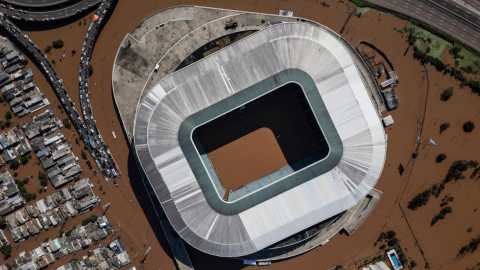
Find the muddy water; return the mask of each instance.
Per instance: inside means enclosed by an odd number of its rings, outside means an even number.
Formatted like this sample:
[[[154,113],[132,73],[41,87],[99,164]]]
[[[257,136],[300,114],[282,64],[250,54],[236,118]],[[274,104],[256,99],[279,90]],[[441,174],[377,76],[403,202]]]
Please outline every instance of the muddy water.
[[[449,183],[439,198],[432,198],[426,206],[415,211],[407,210],[407,202],[418,193],[443,179],[452,161],[459,159],[478,159],[479,128],[466,135],[460,125],[469,120],[479,121],[479,97],[457,86],[452,98],[446,102],[440,102],[438,95],[441,90],[459,83],[427,66],[428,78],[424,75],[426,70],[412,57],[412,48],[403,56],[408,46],[399,33],[394,30],[403,28],[407,23],[385,14],[368,12],[361,18],[352,17],[342,35],[354,46],[363,39],[369,41],[384,51],[394,64],[399,76],[400,84],[396,90],[401,105],[391,113],[396,124],[385,129],[388,135],[388,147],[384,170],[375,188],[385,192],[375,210],[353,235],[337,234],[325,245],[293,259],[271,264],[270,269],[326,269],[338,264],[346,265],[378,251],[375,241],[382,230],[395,230],[406,255],[423,267],[424,262],[412,233],[413,232],[433,269],[463,269],[479,262],[476,254],[457,257],[458,251],[472,237],[478,235],[479,212],[475,212],[480,194],[479,183],[469,179],[471,168],[467,173],[467,179],[456,183]],[[105,187],[106,195],[101,194],[102,203],[112,203],[106,214],[113,219],[114,226],[123,226],[120,232],[123,240],[134,245],[130,255],[134,256],[138,252],[138,258],[143,258],[142,252],[152,245],[145,269],[173,269],[174,265],[167,243],[144,191],[126,141],[114,107],[111,90],[111,75],[114,58],[118,47],[125,35],[133,30],[137,24],[153,12],[175,5],[198,5],[270,13],[276,13],[280,9],[293,11],[295,16],[301,16],[326,25],[338,33],[346,21],[348,7],[342,2],[325,0],[331,7],[324,7],[317,1],[268,0],[230,1],[145,1],[123,0],[117,4],[114,12],[102,32],[94,49],[91,63],[94,67],[94,73],[91,79],[92,105],[98,127],[110,148],[125,177],[126,185],[123,179],[118,180],[119,188],[112,186],[111,192],[102,179],[94,177],[92,182]],[[80,26],[77,20],[61,25],[52,25],[40,32],[33,28],[27,34],[40,46],[45,46],[53,40],[60,38],[64,40],[67,52],[73,47],[81,48],[88,24]],[[243,266],[241,261],[209,256],[187,245],[187,249],[196,269],[233,269],[252,268]],[[78,55],[67,54],[67,59],[57,64],[57,69],[73,99],[78,99]],[[432,227],[429,222],[440,210],[441,197],[449,193],[456,198],[451,204],[453,212]],[[431,137],[440,147],[422,146],[414,164],[410,157],[416,148],[415,139],[419,133],[419,126],[424,117],[425,101],[427,106],[423,128],[422,142]],[[53,96],[53,92],[38,71],[34,70],[35,82],[45,81],[42,91]],[[19,251],[33,248],[38,241],[27,242],[11,253],[15,257]],[[440,136],[439,124],[449,121],[451,127]],[[442,152],[448,156],[443,163],[435,164],[435,156]],[[401,164],[405,170],[401,176],[398,169]],[[27,190],[34,189],[39,185],[34,182]],[[112,130],[118,135],[116,140],[110,135]],[[58,59],[57,52],[53,52],[50,57]],[[473,227],[473,233],[467,233],[468,227]],[[138,259],[132,264],[139,268]],[[399,201],[405,213],[399,208]]]
[[[283,155],[282,151],[272,131],[267,128],[261,128],[236,140],[208,154],[223,185],[226,190],[235,190],[249,183],[273,172],[283,167],[288,165],[287,161]]]

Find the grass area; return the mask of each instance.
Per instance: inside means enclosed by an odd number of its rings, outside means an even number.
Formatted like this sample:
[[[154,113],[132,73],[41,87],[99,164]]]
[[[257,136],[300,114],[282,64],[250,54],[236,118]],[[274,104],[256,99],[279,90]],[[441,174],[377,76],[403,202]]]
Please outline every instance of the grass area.
[[[371,8],[365,7],[361,7],[363,8],[357,8],[356,11],[357,16],[360,16],[371,10],[373,11],[377,11]]]
[[[443,54],[446,47],[453,47],[452,43],[449,42],[433,34],[426,30],[415,26],[411,26],[414,30],[416,35],[420,37],[414,42],[417,47],[426,49],[428,47],[430,48],[430,52],[427,54],[439,59],[443,62],[446,60]],[[411,28],[406,28],[410,31]]]
[[[412,26],[411,28],[404,28],[402,32],[408,35],[408,33],[414,33],[417,38],[414,45],[421,49],[425,52],[428,47],[430,50],[427,54],[440,60],[445,63],[446,59],[443,53],[446,47],[448,49],[451,56],[453,59],[453,54],[452,49],[454,46],[454,44],[426,30],[416,26]],[[464,59],[458,58],[458,68],[466,68],[470,65],[474,71],[480,71],[480,67],[475,64],[476,63],[480,65],[480,57],[468,50],[463,49],[457,54]]]
[[[480,70],[480,66],[479,68],[480,62],[480,58],[473,54],[469,51],[465,50],[461,50],[458,54],[464,57],[463,59],[459,59],[459,67],[465,67],[465,68],[469,65],[471,65],[472,66],[474,70]]]
[[[252,34],[252,31],[248,31],[241,35],[236,37],[233,41],[232,43],[234,43],[246,37],[251,34]]]
[[[229,37],[224,37],[226,38],[223,38],[218,41],[217,40],[217,44],[221,47],[219,48],[223,48],[229,45],[230,44],[230,40]]]
[[[357,8],[371,8],[372,10],[379,11],[391,14],[400,19],[407,20],[414,25],[419,28],[426,30],[431,33],[443,39],[448,42],[457,44],[461,44],[461,42],[448,34],[426,23],[401,13],[379,6],[363,0],[348,0],[357,6]],[[467,45],[462,43],[462,46],[467,50],[471,52],[471,53],[480,57],[480,53],[474,49]]]
[[[204,57],[206,57],[215,52],[220,50],[222,48],[218,47],[214,47],[214,48],[210,50],[205,52],[204,54],[203,52]]]

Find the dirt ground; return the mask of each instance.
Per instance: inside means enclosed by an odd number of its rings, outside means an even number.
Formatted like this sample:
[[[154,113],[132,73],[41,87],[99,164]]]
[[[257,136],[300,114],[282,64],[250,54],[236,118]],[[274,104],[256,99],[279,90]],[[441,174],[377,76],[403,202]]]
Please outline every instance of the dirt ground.
[[[269,269],[326,269],[338,264],[347,265],[379,250],[374,244],[380,233],[385,230],[394,230],[408,259],[415,259],[420,269],[426,264],[416,242],[422,247],[425,257],[432,269],[463,269],[477,264],[479,260],[477,253],[458,256],[458,250],[479,234],[480,212],[475,212],[480,196],[480,184],[469,178],[472,169],[466,172],[467,179],[449,183],[439,198],[432,197],[427,205],[414,211],[408,209],[407,204],[416,194],[443,180],[451,163],[459,159],[479,159],[480,98],[467,88],[461,88],[458,81],[437,71],[431,65],[425,68],[412,58],[412,50],[397,31],[410,23],[385,14],[368,11],[362,18],[352,17],[342,35],[354,46],[364,39],[382,49],[392,61],[398,73],[400,85],[395,89],[401,105],[390,113],[396,123],[385,129],[388,136],[388,148],[384,171],[375,188],[383,191],[383,196],[372,214],[351,236],[341,233],[336,235],[325,245],[298,257],[272,264]],[[94,49],[91,62],[94,67],[94,72],[91,78],[92,105],[97,124],[126,179],[119,179],[119,188],[106,189],[106,195],[100,195],[103,204],[110,202],[111,206],[107,212],[116,228],[121,227],[120,234],[127,245],[134,244],[133,250],[128,253],[133,257],[138,251],[139,255],[131,266],[139,267],[139,262],[145,249],[153,246],[144,269],[175,269],[168,245],[140,179],[126,140],[118,134],[123,134],[114,105],[111,89],[111,77],[113,62],[119,45],[126,34],[130,32],[145,18],[154,12],[171,6],[182,5],[198,5],[277,14],[279,9],[293,11],[295,16],[301,16],[326,25],[338,33],[347,19],[347,1],[324,0],[331,7],[325,7],[317,1],[299,0],[258,0],[236,1],[212,0],[184,1],[122,0],[116,5],[114,13],[107,22]],[[40,48],[58,38],[64,39],[67,51],[81,46],[87,25],[79,26],[80,18],[48,24],[21,25]],[[186,247],[195,269],[232,269],[255,268],[242,265],[241,261],[210,256],[199,251],[187,244]],[[67,54],[67,58],[56,66],[72,98],[78,99],[78,55]],[[431,227],[429,222],[440,210],[441,197],[449,193],[456,198],[450,205],[454,211]],[[422,143],[431,138],[440,146],[420,146],[418,158],[413,162],[411,156],[417,146],[415,140],[423,123]],[[51,96],[54,104],[53,92],[38,71],[34,70],[35,81],[46,94]],[[446,102],[440,101],[439,95],[446,87],[455,86],[453,97]],[[39,245],[30,240],[12,251],[12,256]],[[468,120],[477,122],[477,128],[471,133],[463,133],[461,126]],[[32,161],[17,171],[28,170],[24,175],[37,170]],[[435,156],[443,152],[448,156],[444,162],[435,164]],[[439,135],[439,124],[450,121],[450,128]],[[27,185],[27,190],[38,188],[38,179]],[[93,183],[100,184],[106,186],[105,181],[99,178],[93,178]],[[47,233],[56,234],[58,229],[52,228]],[[117,134],[117,140],[112,139],[111,130]],[[0,107],[0,115],[4,114],[5,107]],[[87,254],[86,250],[79,253],[78,257]],[[405,169],[401,175],[399,169],[400,165]],[[466,232],[469,227],[474,228],[471,233]],[[50,57],[59,58],[54,52]],[[55,263],[54,267],[59,267],[62,263]]]
[[[273,172],[283,167],[288,165],[288,164],[272,131],[267,128],[261,128],[249,134],[208,154],[209,157],[212,162],[222,184],[226,190],[235,190],[249,183]]]

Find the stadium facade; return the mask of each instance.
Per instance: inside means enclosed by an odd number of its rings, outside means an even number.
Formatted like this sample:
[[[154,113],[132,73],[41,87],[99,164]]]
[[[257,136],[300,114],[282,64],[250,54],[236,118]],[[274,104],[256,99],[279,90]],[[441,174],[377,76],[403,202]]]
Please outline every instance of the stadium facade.
[[[205,253],[226,257],[238,257],[254,253],[294,234],[349,209],[365,198],[375,185],[383,169],[386,153],[386,141],[383,126],[371,100],[359,66],[364,64],[355,60],[340,39],[324,29],[303,23],[282,23],[265,28],[203,59],[164,78],[152,88],[141,102],[135,117],[134,132],[134,146],[138,160],[162,207],[175,230],[186,242]],[[210,166],[192,139],[192,129],[282,86],[293,82],[301,86],[328,143],[330,150],[326,157],[263,186],[233,201],[224,201],[209,172]]]

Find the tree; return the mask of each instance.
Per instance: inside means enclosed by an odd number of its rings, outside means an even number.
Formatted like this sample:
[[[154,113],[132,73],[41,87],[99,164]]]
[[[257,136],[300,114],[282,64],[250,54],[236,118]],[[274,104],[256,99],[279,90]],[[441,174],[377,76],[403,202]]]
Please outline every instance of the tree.
[[[6,229],[6,219],[4,217],[0,217],[0,229]]]
[[[411,268],[413,268],[418,265],[417,264],[414,260],[411,260],[410,263]]]
[[[387,232],[388,239],[392,239],[393,238],[396,236],[396,232],[392,230],[391,230]]]
[[[64,118],[63,121],[64,126],[68,129],[72,128],[71,127],[71,123],[69,119],[68,118]]]
[[[389,247],[390,246],[394,246],[398,244],[398,239],[396,238],[394,238],[392,239],[388,242]]]
[[[25,177],[22,182],[23,186],[24,185],[28,184],[29,180],[29,177]]]
[[[18,175],[18,173],[16,171],[14,174],[14,177],[17,177]]]
[[[440,133],[441,133],[446,130],[450,127],[450,124],[447,122],[443,123],[440,127]]]
[[[5,259],[9,258],[11,253],[12,247],[11,245],[2,245],[4,246],[0,247],[0,251],[2,252],[4,259]]]
[[[8,110],[5,114],[5,118],[6,120],[10,120],[12,118],[12,114],[11,111]]]
[[[382,250],[386,248],[386,245],[384,244],[380,246],[381,251]]]
[[[47,186],[48,182],[46,174],[43,173],[39,171],[39,173],[38,177],[42,186],[45,186],[43,187]]]
[[[45,48],[45,52],[48,53],[52,50],[52,46],[46,46]]]
[[[20,158],[20,162],[21,164],[25,164],[28,163],[29,160],[27,156],[24,156]]]
[[[3,96],[0,96],[0,103],[2,103],[6,100],[4,100]]]
[[[62,48],[64,45],[64,41],[60,39],[59,39],[55,41],[53,41],[53,48]]]
[[[468,233],[471,233],[473,230],[472,226],[471,228],[470,226],[467,230]]]
[[[418,156],[419,155],[417,151],[415,151],[412,155],[412,156],[415,160],[416,156],[417,158]]]
[[[82,150],[81,153],[81,155],[83,159],[87,159],[86,152]]]
[[[24,65],[24,66],[28,64],[28,60],[24,59],[20,60],[19,63],[20,65]]]
[[[86,163],[90,170],[93,168],[90,161],[88,160],[87,159]]]
[[[436,162],[439,163],[440,163],[448,157],[443,153],[442,153],[440,154],[436,157]]]
[[[474,168],[478,167],[479,163],[478,164],[477,160],[470,160],[468,163],[470,168]]]
[[[15,170],[20,166],[20,163],[16,160],[12,160],[12,162],[11,160],[9,164],[10,168],[10,169]]]
[[[55,59],[53,59],[50,61],[54,64],[55,63]]]
[[[429,189],[421,193],[420,193],[413,198],[409,203],[408,207],[412,210],[416,210],[418,207],[426,205],[426,204],[428,201],[431,194],[431,190]]]
[[[93,67],[90,63],[88,66],[88,71],[90,77],[93,73]]]
[[[71,53],[74,54],[76,53],[76,50],[74,49],[73,48]]]
[[[468,133],[472,132],[475,127],[474,123],[470,121],[466,122],[463,126],[463,128],[464,132]]]
[[[447,89],[445,90],[441,93],[441,97],[440,95],[442,101],[446,101],[451,98],[452,94],[453,96],[453,91],[449,90],[451,89]]]

